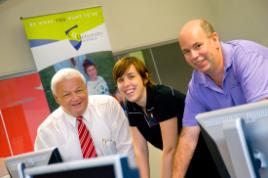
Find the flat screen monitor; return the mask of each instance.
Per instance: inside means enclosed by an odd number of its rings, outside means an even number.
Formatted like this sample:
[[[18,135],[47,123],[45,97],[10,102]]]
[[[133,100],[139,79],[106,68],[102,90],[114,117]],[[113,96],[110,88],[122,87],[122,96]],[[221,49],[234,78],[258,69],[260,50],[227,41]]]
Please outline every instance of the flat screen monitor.
[[[137,169],[129,166],[127,157],[123,155],[113,155],[111,156],[105,156],[101,157],[75,161],[62,163],[58,164],[43,166],[25,169],[25,177],[30,178],[88,178],[139,178],[139,174]]]
[[[19,178],[19,166],[22,162],[25,167],[26,168],[44,165],[55,163],[62,162],[62,159],[60,154],[57,148],[56,147],[52,147],[52,148],[41,150],[39,151],[26,153],[10,157],[6,158],[5,160],[5,164],[9,173],[11,177],[12,178]]]
[[[268,101],[264,101],[237,106],[204,113],[198,114],[196,118],[201,128],[202,134],[203,134],[214,159],[221,175],[226,178],[230,177],[241,178],[268,178],[268,172],[267,164],[268,160]]]

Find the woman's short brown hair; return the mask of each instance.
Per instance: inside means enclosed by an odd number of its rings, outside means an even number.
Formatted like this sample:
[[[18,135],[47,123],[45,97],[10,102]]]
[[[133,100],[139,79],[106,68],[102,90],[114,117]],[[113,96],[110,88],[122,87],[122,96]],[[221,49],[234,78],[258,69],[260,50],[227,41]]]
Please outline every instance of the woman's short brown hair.
[[[116,63],[113,68],[113,78],[115,82],[116,83],[117,83],[117,79],[121,77],[129,68],[133,64],[137,71],[139,73],[143,80],[147,80],[146,86],[150,86],[155,84],[155,83],[152,79],[150,74],[144,63],[142,61],[135,57],[121,57]]]

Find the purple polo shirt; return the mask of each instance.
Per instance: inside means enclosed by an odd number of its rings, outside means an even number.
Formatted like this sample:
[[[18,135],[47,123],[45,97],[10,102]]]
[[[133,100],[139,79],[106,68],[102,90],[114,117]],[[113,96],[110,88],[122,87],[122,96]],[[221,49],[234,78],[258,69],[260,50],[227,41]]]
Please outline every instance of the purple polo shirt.
[[[198,113],[200,113],[233,106],[257,101],[268,97],[268,48],[265,47],[253,42],[244,40],[236,40],[225,43],[221,43],[224,59],[224,80],[223,78],[222,88],[218,87],[208,76],[198,71],[194,70],[191,81],[189,83],[185,104],[185,107],[183,119],[183,126],[193,126],[198,124],[195,117]]]

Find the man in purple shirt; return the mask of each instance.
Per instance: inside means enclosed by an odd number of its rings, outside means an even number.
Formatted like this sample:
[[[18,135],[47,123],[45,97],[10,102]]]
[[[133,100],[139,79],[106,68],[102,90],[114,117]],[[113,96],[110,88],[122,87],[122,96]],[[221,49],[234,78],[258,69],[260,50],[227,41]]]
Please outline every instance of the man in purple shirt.
[[[186,23],[181,30],[179,36],[179,43],[187,63],[194,68],[191,81],[190,81],[185,103],[185,107],[183,119],[183,128],[179,140],[177,150],[175,156],[173,178],[180,178],[184,177],[196,147],[200,133],[200,129],[195,118],[198,113],[254,102],[268,98],[268,73],[264,70],[268,70],[268,48],[265,47],[251,41],[241,40],[236,40],[225,43],[220,41],[218,35],[214,30],[210,23],[203,19],[196,19]]]

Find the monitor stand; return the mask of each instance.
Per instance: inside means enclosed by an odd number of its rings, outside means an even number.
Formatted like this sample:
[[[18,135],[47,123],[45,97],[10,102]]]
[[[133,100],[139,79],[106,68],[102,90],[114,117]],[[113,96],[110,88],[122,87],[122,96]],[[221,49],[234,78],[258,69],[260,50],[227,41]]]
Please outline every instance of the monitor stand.
[[[258,173],[254,167],[253,162],[254,158],[252,154],[246,139],[244,131],[246,130],[244,126],[244,120],[240,118],[236,118],[238,119],[230,120],[224,120],[222,126],[225,139],[230,156],[232,165],[236,178],[246,178],[244,177],[253,178],[259,178]]]

